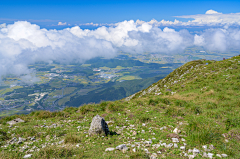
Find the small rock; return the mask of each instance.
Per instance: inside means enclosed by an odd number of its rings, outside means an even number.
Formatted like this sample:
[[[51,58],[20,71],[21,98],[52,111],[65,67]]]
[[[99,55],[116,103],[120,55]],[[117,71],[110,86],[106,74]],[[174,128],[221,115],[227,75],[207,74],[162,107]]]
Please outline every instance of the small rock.
[[[172,142],[177,143],[175,142],[179,142],[178,138],[172,138]]]
[[[134,147],[133,152],[136,152],[136,148],[135,149]]]
[[[188,155],[189,159],[192,159],[196,157],[193,155]]]
[[[192,149],[190,149],[189,148],[188,153],[192,153]]]
[[[221,158],[223,157],[219,154],[216,154],[217,157]]]
[[[142,126],[146,126],[146,124],[144,123],[142,123]]]
[[[181,146],[180,148],[181,150],[185,150],[185,146]]]
[[[203,145],[202,148],[205,150],[207,150],[207,145]]]
[[[181,138],[181,141],[183,142],[187,141],[183,138]]]
[[[136,131],[133,131],[133,134],[134,136],[138,134],[137,133]]]
[[[212,145],[210,145],[209,148],[210,150],[214,150],[216,148]]]
[[[161,154],[161,151],[157,151],[157,154]]]
[[[106,148],[105,151],[114,151],[116,149],[114,148]]]
[[[225,158],[229,155],[226,154],[221,154],[222,157]]]
[[[151,145],[152,143],[151,139],[150,141],[146,141],[143,143]]]
[[[202,158],[203,157],[208,157],[206,152],[203,152]]]
[[[175,142],[174,144],[174,148],[178,148],[178,146]]]
[[[170,148],[174,145],[171,143],[167,145],[166,144],[166,148]]]
[[[206,155],[210,158],[212,158],[214,154],[213,153],[209,153]]]
[[[168,127],[164,126],[159,129],[162,130],[163,130],[167,128]]]
[[[23,157],[24,158],[29,158],[33,155],[32,154],[28,154]]]
[[[177,128],[176,127],[173,131],[173,133],[178,134],[182,131]]]
[[[64,140],[62,140],[57,143],[60,144],[64,143]]]
[[[150,159],[157,159],[157,155],[158,154],[154,153],[150,156]]]
[[[161,143],[163,144],[159,144],[162,146],[166,147],[166,143]]]
[[[193,151],[194,156],[195,155],[200,153],[200,151],[198,149],[194,148]]]
[[[124,144],[120,145],[115,148],[119,150],[128,149],[126,145]]]

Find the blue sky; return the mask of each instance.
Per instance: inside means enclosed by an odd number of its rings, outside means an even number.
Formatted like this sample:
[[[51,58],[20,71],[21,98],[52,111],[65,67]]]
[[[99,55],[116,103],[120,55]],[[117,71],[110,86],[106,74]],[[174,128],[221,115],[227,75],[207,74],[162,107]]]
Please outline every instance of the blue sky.
[[[26,20],[39,25],[42,27],[48,27],[52,25],[56,25],[60,22],[66,22],[71,25],[89,23],[91,22],[96,23],[114,23],[126,20],[138,20],[148,21],[155,19],[159,21],[163,19],[173,21],[174,19],[178,19],[182,21],[187,21],[188,19],[175,18],[174,16],[189,15],[204,14],[208,10],[212,9],[225,14],[228,13],[238,13],[240,9],[240,1],[238,0],[199,0],[187,0],[183,1],[177,0],[40,0],[0,0],[0,23],[13,23],[13,21]]]
[[[163,55],[169,54],[170,55],[183,53],[186,48],[198,46],[207,51],[226,52],[230,50],[240,50],[240,0],[204,1],[197,0],[185,1],[162,0],[158,1],[148,0],[121,0],[101,1],[85,0],[81,1],[59,0],[21,0],[17,1],[9,0],[0,0],[0,77],[4,76],[10,73],[19,76],[23,75],[22,79],[32,79],[33,72],[27,66],[41,60],[50,63],[53,61],[69,63],[73,61],[83,62],[94,57],[102,57],[111,58],[116,56],[120,51],[135,54],[139,54],[147,52],[156,53]]]

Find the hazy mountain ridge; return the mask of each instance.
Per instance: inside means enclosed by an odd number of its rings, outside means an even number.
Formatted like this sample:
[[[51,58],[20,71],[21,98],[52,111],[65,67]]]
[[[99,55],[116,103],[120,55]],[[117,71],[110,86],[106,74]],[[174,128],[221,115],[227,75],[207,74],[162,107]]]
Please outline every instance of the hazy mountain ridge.
[[[229,59],[221,61],[198,60],[189,62],[170,73],[168,76],[147,88],[125,99],[113,102],[103,102],[100,104],[91,104],[76,108],[66,108],[62,111],[56,112],[41,111],[33,112],[28,115],[16,115],[4,118],[0,120],[1,126],[1,131],[0,142],[1,148],[0,158],[21,158],[27,154],[32,154],[32,158],[68,158],[124,158],[128,157],[133,158],[161,158],[165,157],[170,158],[186,158],[217,157],[239,158],[240,124],[240,73],[240,56],[236,56]],[[109,123],[109,127],[111,134],[106,137],[89,137],[87,134],[92,118],[97,114],[101,115]],[[121,144],[127,144],[128,151],[123,151],[114,150],[110,152],[105,152],[106,149],[112,147],[114,148]],[[10,127],[6,122],[18,117],[26,121]],[[35,139],[31,140],[34,135]]]

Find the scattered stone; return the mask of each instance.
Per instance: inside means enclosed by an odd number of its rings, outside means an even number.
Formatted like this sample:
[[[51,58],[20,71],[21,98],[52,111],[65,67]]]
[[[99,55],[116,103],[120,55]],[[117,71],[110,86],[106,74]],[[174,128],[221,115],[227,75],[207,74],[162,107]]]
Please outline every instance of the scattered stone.
[[[209,148],[210,150],[214,150],[216,148],[212,145],[210,145]]]
[[[13,125],[18,123],[25,122],[25,121],[19,118],[17,118],[13,120],[6,122],[10,125]]]
[[[225,158],[229,155],[226,154],[221,154],[222,157]]]
[[[189,148],[188,153],[192,153],[192,149],[190,149]]]
[[[136,148],[135,149],[134,147],[133,152],[136,152]]]
[[[166,143],[161,143],[163,144],[159,144],[162,146],[166,147]]]
[[[208,157],[207,153],[205,152],[204,151],[202,157]]]
[[[143,143],[151,145],[152,143],[151,139],[150,141],[146,141]]]
[[[183,138],[181,138],[181,141],[183,142],[187,141]]]
[[[221,158],[223,157],[219,154],[216,154],[216,156]]]
[[[25,140],[26,142],[26,139],[19,137],[17,144],[20,144],[24,142]]]
[[[172,134],[168,134],[167,137],[172,138],[178,138],[179,140],[179,135],[174,133],[170,133]]]
[[[24,158],[29,158],[33,155],[32,154],[28,154],[23,157]]]
[[[126,149],[127,150],[128,149],[126,145],[124,144],[117,146],[116,149],[121,150]]]
[[[192,159],[196,157],[193,155],[188,155],[189,159]]]
[[[107,123],[105,122],[104,118],[100,117],[102,116],[96,115],[92,120],[92,122],[89,130],[89,134],[90,136],[93,135],[108,135],[110,133],[108,127]]]
[[[193,154],[199,154],[200,152],[198,149],[194,148],[193,150]]]
[[[9,141],[9,144],[15,144],[13,143],[17,142],[17,138],[15,137],[13,138]]]
[[[157,151],[157,154],[161,154],[161,151]]]
[[[150,156],[150,159],[157,159],[157,155],[158,154],[154,153]]]
[[[144,123],[142,123],[142,126],[146,126],[146,124]]]
[[[172,142],[177,143],[175,142],[179,142],[178,138],[172,138]]]
[[[57,143],[59,144],[63,144],[64,142],[64,140],[62,140]]]
[[[180,146],[181,151],[182,150],[185,150],[185,146]]]
[[[174,148],[178,148],[178,146],[175,142],[174,144]]]
[[[203,145],[202,147],[206,152],[207,148],[207,145]]]
[[[136,131],[133,131],[133,134],[134,136],[138,134],[137,133]]]
[[[159,129],[162,130],[163,130],[167,128],[168,127],[164,126]]]
[[[170,148],[174,145],[171,143],[167,145],[166,144],[166,148]]]
[[[173,133],[178,134],[182,131],[177,128],[176,127],[173,131]]]
[[[105,149],[106,153],[108,151],[114,151],[116,149],[114,148],[107,148]]]
[[[206,155],[210,158],[212,158],[214,154],[213,153],[209,153]]]

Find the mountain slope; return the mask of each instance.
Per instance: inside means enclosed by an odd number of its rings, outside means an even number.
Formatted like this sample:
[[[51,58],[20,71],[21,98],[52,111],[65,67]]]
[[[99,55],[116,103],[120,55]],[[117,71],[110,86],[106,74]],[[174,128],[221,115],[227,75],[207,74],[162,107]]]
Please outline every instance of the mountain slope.
[[[32,158],[75,158],[154,158],[154,157],[161,158],[185,158],[218,157],[239,158],[240,134],[240,55],[226,60],[220,61],[213,61],[199,60],[190,62],[180,67],[161,80],[149,87],[127,98],[113,102],[103,102],[99,104],[85,105],[78,108],[67,108],[59,112],[52,112],[43,111],[33,112],[28,115],[17,115],[4,118],[0,120],[1,125],[0,134],[0,143],[1,147],[0,158],[21,158],[27,154],[32,154]],[[101,115],[107,121],[109,121],[109,127],[111,134],[106,137],[89,137],[87,134],[92,118],[97,114]],[[129,149],[125,152],[114,150],[109,152],[105,152],[105,148],[114,147],[125,143]],[[10,127],[6,122],[18,117],[26,121]]]

